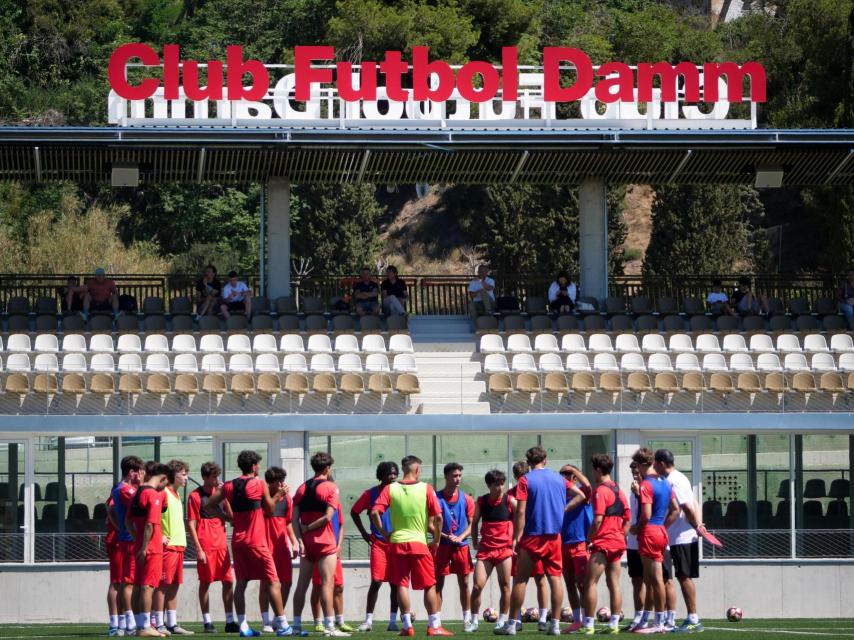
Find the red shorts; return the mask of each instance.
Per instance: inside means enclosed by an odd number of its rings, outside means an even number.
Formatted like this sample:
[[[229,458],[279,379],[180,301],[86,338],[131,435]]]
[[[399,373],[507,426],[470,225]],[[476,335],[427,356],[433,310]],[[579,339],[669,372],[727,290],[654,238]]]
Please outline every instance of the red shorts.
[[[292,583],[293,567],[290,548],[284,545],[279,545],[273,548],[273,559],[277,575],[280,583]]]
[[[160,585],[163,571],[163,552],[157,553],[147,553],[144,562],[137,565],[134,585],[156,587]]]
[[[436,584],[435,567],[432,554],[428,551],[424,553],[410,553],[410,543],[389,544],[389,569],[388,574],[390,583],[397,586],[410,586],[410,578],[412,588],[416,590],[423,590]]]
[[[585,540],[577,543],[570,543],[562,545],[562,560],[564,567],[572,567],[572,574],[577,577],[585,577],[589,561],[589,554]]]
[[[501,549],[492,549],[478,550],[476,554],[476,559],[483,562],[488,562],[494,565],[501,563],[505,559],[512,557],[512,549],[508,547]]]
[[[251,546],[244,544],[233,544],[232,549],[234,560],[234,568],[237,579],[246,581],[257,580],[273,583],[279,581],[272,555],[266,546]]]
[[[543,576],[545,573],[542,562],[539,560],[535,560],[533,566],[531,574],[532,578],[533,577]],[[511,576],[515,578],[517,571],[517,566],[518,555],[512,556],[511,572]]]
[[[456,575],[469,575],[473,570],[473,566],[471,558],[470,550],[468,545],[461,546],[440,544],[437,551],[435,559],[435,566],[437,575],[445,576],[452,573]]]
[[[161,584],[167,585],[183,583],[183,572],[184,548],[166,547],[164,550],[162,568]]]
[[[336,559],[336,566],[334,574],[334,586],[343,586],[343,566],[339,555]],[[320,586],[322,583],[317,564],[315,563],[312,576],[312,584]]]
[[[656,525],[646,524],[637,536],[638,540],[638,550],[641,557],[646,557],[658,562],[663,562],[663,555],[669,543],[667,531],[662,525]]]
[[[119,542],[119,549],[118,554],[121,559],[121,576],[120,583],[131,584],[135,584],[136,576],[136,559],[134,551],[134,542]]]
[[[598,546],[596,543],[592,543],[589,548],[589,552],[591,556],[596,553],[600,553],[604,555],[607,564],[620,563],[625,550],[624,548],[614,548]]]
[[[523,536],[519,543],[520,550],[524,549],[535,563],[538,561],[541,563],[544,574],[554,576],[558,576],[562,575],[562,557],[561,540],[559,534],[551,535]]]
[[[370,562],[371,580],[375,582],[386,582],[390,579],[388,578],[389,560],[389,546],[387,542],[374,538],[370,548]]]
[[[122,570],[123,560],[123,549],[121,543],[117,541],[116,542],[106,545],[106,549],[109,565],[110,579],[110,583],[115,584],[120,584],[123,580]]]
[[[225,547],[215,549],[205,550],[206,558],[206,562],[202,563],[197,560],[197,570],[200,583],[227,582],[234,582],[234,577],[231,566],[231,561],[228,549]]]
[[[304,542],[305,550],[305,557],[310,561],[315,562],[325,556],[337,554],[338,548],[336,544],[320,544]]]

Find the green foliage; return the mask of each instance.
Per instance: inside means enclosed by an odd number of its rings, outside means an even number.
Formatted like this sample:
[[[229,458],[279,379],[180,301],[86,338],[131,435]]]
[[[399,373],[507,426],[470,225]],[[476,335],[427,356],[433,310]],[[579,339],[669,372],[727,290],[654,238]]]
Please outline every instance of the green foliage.
[[[341,186],[300,185],[292,189],[290,202],[291,252],[294,259],[309,258],[316,273],[354,273],[362,266],[372,264],[381,249],[378,233],[379,221],[386,211],[376,200],[374,185],[366,184],[350,184]]]
[[[686,273],[728,273],[737,268],[751,269],[757,260],[765,255],[764,249],[754,245],[753,226],[765,214],[754,190],[745,187],[711,186],[667,186],[657,187],[652,209],[652,232],[643,267],[645,273],[660,275]]]
[[[817,256],[823,261],[816,266],[838,272],[842,272],[854,267],[854,188],[848,187],[818,188],[803,190],[803,197],[807,213],[817,239]]]

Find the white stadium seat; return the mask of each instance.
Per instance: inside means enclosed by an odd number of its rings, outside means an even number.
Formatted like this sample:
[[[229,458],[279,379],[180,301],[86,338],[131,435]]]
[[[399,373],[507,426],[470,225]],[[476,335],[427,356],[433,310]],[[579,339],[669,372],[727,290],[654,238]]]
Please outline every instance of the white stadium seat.
[[[745,372],[751,372],[756,371],[752,357],[747,353],[741,353],[739,352],[731,354],[729,366],[732,371]]]
[[[680,333],[670,335],[669,342],[669,351],[676,353],[689,353],[695,351],[691,338],[688,334]]]
[[[137,353],[124,353],[119,356],[117,370],[121,373],[138,373],[143,370],[143,366],[141,356]]]
[[[387,351],[385,340],[380,334],[369,334],[362,337],[361,350],[366,353],[373,353],[377,354],[382,353],[386,353]]]
[[[395,372],[404,373],[417,373],[417,364],[414,355],[410,353],[399,353],[394,356],[392,367]]]
[[[507,351],[517,353],[528,353],[532,352],[532,348],[529,337],[525,334],[510,334],[507,339]]]
[[[772,337],[767,334],[760,333],[758,334],[753,334],[750,338],[749,347],[751,352],[771,353],[775,353],[776,349],[773,344]]]
[[[168,353],[170,349],[166,336],[162,334],[150,334],[145,337],[144,351],[148,353]]]
[[[6,370],[10,372],[30,372],[30,362],[29,355],[25,353],[12,353],[7,357]]]
[[[311,356],[310,366],[311,372],[326,372],[331,373],[335,371],[335,366],[334,361],[331,355],[327,353],[318,353]],[[257,367],[257,361],[256,363],[256,369]]]
[[[558,353],[560,349],[555,335],[548,333],[543,333],[535,335],[533,351],[547,353]]]
[[[575,333],[562,335],[561,344],[561,351],[569,353],[583,353],[588,351],[582,335]]]
[[[250,373],[254,372],[254,367],[251,355],[247,353],[236,353],[231,355],[228,361],[228,370],[232,373]]]
[[[13,334],[8,337],[7,347],[7,351],[14,353],[29,353],[31,350],[31,343],[29,335],[25,334]]]
[[[34,349],[36,352],[45,353],[57,353],[59,350],[59,342],[55,334],[40,334],[35,337]]]
[[[256,372],[275,373],[279,372],[280,370],[278,355],[273,353],[261,353],[256,356],[254,366]]]
[[[284,356],[282,364],[282,370],[286,372],[300,372],[304,373],[308,371],[308,364],[304,354],[300,353],[289,353]]]
[[[629,333],[621,333],[616,336],[615,341],[615,351],[622,353],[640,353],[641,349],[636,335]]]
[[[804,343],[803,347],[805,351],[813,353],[821,353],[830,351],[824,336],[820,334],[809,334],[804,337]]]
[[[225,349],[222,338],[219,334],[205,334],[201,336],[199,344],[199,351],[203,353],[224,353]]]
[[[739,334],[726,334],[723,338],[722,348],[724,352],[733,353],[745,353],[749,351],[748,347],[743,336]]]
[[[776,347],[778,352],[783,353],[798,353],[803,351],[797,336],[793,334],[780,334],[777,338]]]
[[[619,371],[619,367],[615,357],[612,353],[598,353],[594,356],[593,367],[594,371],[601,372]]]
[[[481,353],[505,353],[505,348],[501,336],[494,334],[485,334],[480,337],[479,349]]]
[[[406,334],[392,334],[389,338],[388,350],[394,353],[414,353],[414,347],[410,336]]]
[[[233,354],[248,354],[252,352],[251,342],[249,336],[244,334],[235,333],[228,336],[226,347],[226,351]]]
[[[215,373],[226,373],[226,363],[224,357],[219,353],[208,353],[203,356],[200,369],[204,372]]]
[[[839,370],[846,372],[854,372],[854,352],[847,352],[840,354],[838,364]]]
[[[194,373],[199,371],[198,363],[195,355],[190,353],[179,353],[174,358],[173,363],[173,371],[181,373]]]
[[[105,334],[96,334],[91,337],[90,341],[89,350],[94,353],[113,353],[115,349],[112,336]]]
[[[65,354],[62,360],[62,372],[69,372],[82,373],[87,371],[87,364],[85,356],[81,353],[72,353],[74,352]]]
[[[37,372],[59,372],[59,365],[57,357],[54,353],[40,353],[35,356],[33,367],[33,370]]]
[[[117,351],[121,353],[139,353],[143,351],[139,335],[133,334],[122,334],[118,336],[117,347]]]
[[[854,352],[854,340],[850,334],[839,333],[831,335],[830,349],[836,352]]]
[[[782,371],[782,368],[779,357],[776,353],[760,353],[757,357],[756,366],[758,371],[765,372],[778,372]]]
[[[313,334],[308,337],[307,351],[311,353],[316,353],[331,354],[333,350],[331,342],[329,338],[326,334]]]
[[[696,339],[696,351],[704,353],[721,353],[721,348],[717,337],[713,334],[704,333],[697,336]]]
[[[255,353],[272,353],[274,354],[278,352],[275,336],[271,334],[265,334],[258,334],[253,337],[252,346],[252,351]],[[282,336],[283,340],[288,336]],[[301,337],[300,339],[300,345],[301,343]]]
[[[817,372],[835,372],[837,369],[835,361],[831,353],[816,353],[812,355],[810,364],[812,369]]]
[[[286,334],[281,337],[280,346],[280,350],[285,353],[301,353],[305,352],[305,346],[302,335],[296,334]],[[253,349],[259,353],[258,340],[263,335],[257,335],[253,344]],[[265,347],[264,352],[271,352],[271,349]],[[322,336],[324,338],[328,341],[328,337]],[[326,351],[331,352],[331,347]],[[274,339],[272,344],[275,345]],[[264,346],[267,346],[265,341]]]
[[[810,368],[807,362],[806,357],[803,353],[786,353],[784,360],[784,369],[788,372],[810,371]]]
[[[63,337],[61,350],[66,353],[87,353],[87,348],[86,342],[84,336],[80,334],[68,334]],[[91,338],[100,337],[106,334],[97,334]]]
[[[701,371],[701,365],[695,353],[680,353],[676,355],[675,366],[675,370],[679,372],[696,372]]]
[[[345,353],[356,354],[360,352],[358,340],[356,336],[352,334],[342,334],[335,337],[333,351],[340,353]]]
[[[670,372],[674,371],[673,365],[670,356],[666,353],[652,353],[649,357],[647,363],[648,370],[655,373],[662,372]]]
[[[619,366],[622,371],[629,372],[640,371],[645,372],[647,368],[643,356],[639,353],[626,353],[622,355]]]
[[[99,354],[94,354],[91,359],[89,367],[92,372],[105,372],[107,373],[115,371],[115,362],[112,354],[101,353]],[[168,371],[168,359],[164,354],[163,358],[166,359],[166,366]]]
[[[165,354],[159,353],[152,353],[154,354],[147,355],[145,361],[145,372],[151,372],[168,373],[171,369],[170,363],[168,358]]]
[[[486,373],[505,372],[509,372],[509,366],[506,357],[502,354],[492,353],[494,354],[489,354],[484,358],[483,367],[483,372]]]
[[[588,350],[592,352],[610,353],[614,351],[610,336],[603,333],[597,333],[590,336],[588,340]]]
[[[566,370],[572,372],[590,372],[591,368],[589,360],[587,355],[583,353],[570,353],[566,359]]]
[[[172,351],[176,353],[195,353],[197,349],[196,341],[194,336],[190,334],[178,334],[173,337],[172,347]]]
[[[515,372],[537,372],[537,366],[532,355],[528,353],[518,353],[513,356],[511,368]]]
[[[358,354],[352,353],[344,353],[339,356],[337,368],[339,372],[352,373],[361,373],[363,370],[361,359]]]
[[[702,366],[703,370],[715,372],[720,371],[728,371],[728,366],[725,357],[720,353],[708,353],[703,357]]]
[[[661,334],[653,333],[648,333],[643,335],[641,345],[643,352],[652,353],[663,353],[668,351],[664,338]]]
[[[387,372],[391,369],[387,355],[384,353],[371,353],[367,355],[365,362],[365,370],[369,372]]]
[[[564,370],[563,363],[559,354],[555,353],[545,353],[539,357],[539,369],[544,372],[561,372]]]

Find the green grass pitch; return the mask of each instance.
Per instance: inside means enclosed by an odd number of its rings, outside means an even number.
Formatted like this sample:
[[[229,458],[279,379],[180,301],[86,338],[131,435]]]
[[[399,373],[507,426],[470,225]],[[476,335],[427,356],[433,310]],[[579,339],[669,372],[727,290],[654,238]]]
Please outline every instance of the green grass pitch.
[[[770,640],[776,638],[817,638],[821,640],[842,639],[854,639],[854,619],[766,619],[762,620],[746,620],[735,624],[724,620],[703,620],[706,630],[700,637],[704,640],[731,639],[748,640]],[[51,640],[106,637],[106,625],[81,624],[77,625],[43,624],[27,625],[0,625],[0,638],[36,638]],[[492,624],[483,624],[476,634],[463,634],[461,623],[449,623],[445,626],[460,636],[476,638],[492,638]],[[237,638],[237,634],[201,634],[201,625],[192,623],[181,624],[203,638]],[[384,631],[384,624],[375,624],[375,630],[369,634],[352,634],[356,636],[379,638],[392,638],[398,635]],[[543,637],[534,626],[529,624],[517,635],[528,638]],[[425,624],[420,620],[416,625],[416,638],[426,638]],[[312,633],[310,637],[321,638],[321,634]],[[625,637],[637,637],[632,634],[620,633]],[[275,637],[269,633],[261,637]],[[224,626],[220,621],[219,628]]]

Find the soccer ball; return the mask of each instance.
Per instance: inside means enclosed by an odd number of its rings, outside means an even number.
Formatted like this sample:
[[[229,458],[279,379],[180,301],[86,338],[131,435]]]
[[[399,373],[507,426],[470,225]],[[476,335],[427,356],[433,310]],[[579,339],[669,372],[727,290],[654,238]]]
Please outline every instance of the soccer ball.
[[[537,622],[539,619],[539,610],[533,607],[527,609],[523,615],[523,622]]]
[[[727,619],[731,622],[740,622],[743,617],[743,612],[741,608],[737,607],[730,607],[726,613]]]
[[[602,607],[597,610],[596,616],[598,621],[604,623],[609,622],[611,614],[610,609],[606,607]]]
[[[561,611],[561,622],[568,623],[573,621],[573,615],[572,608],[568,607],[564,607]]]
[[[487,608],[482,612],[482,616],[484,621],[492,623],[496,622],[498,618],[498,614],[496,610],[492,608]]]

